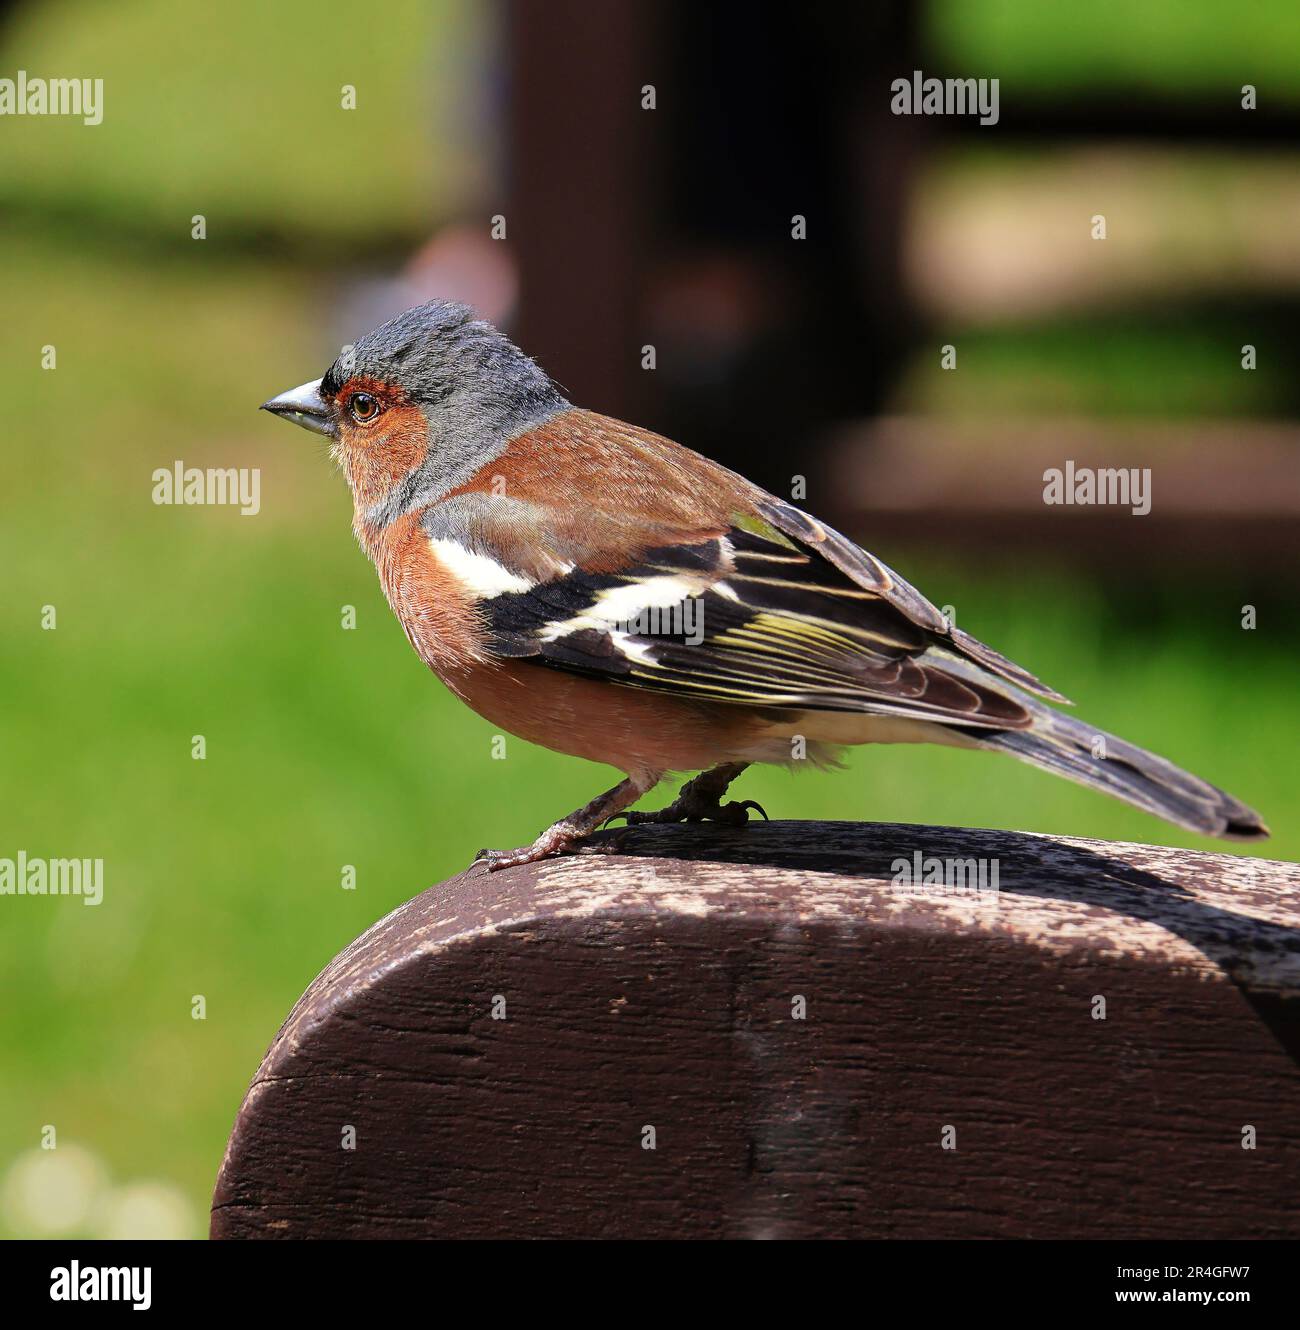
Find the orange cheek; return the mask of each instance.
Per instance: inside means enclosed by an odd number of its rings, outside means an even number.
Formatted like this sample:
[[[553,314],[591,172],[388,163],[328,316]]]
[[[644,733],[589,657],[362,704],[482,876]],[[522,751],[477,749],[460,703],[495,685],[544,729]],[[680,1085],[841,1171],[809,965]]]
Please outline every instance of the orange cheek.
[[[427,455],[427,422],[418,406],[403,405],[390,408],[373,427],[368,428],[344,422],[341,429],[340,440],[346,470],[355,495],[358,509],[364,510],[383,500],[393,487],[423,463]]]

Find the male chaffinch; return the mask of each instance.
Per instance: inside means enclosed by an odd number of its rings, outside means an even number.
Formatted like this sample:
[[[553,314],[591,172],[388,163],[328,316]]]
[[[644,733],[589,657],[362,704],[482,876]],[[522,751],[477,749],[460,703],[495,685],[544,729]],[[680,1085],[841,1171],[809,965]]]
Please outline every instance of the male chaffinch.
[[[516,851],[483,851],[490,870],[530,862],[570,849],[615,815],[636,823],[709,819],[743,823],[754,803],[721,802],[730,781],[753,762],[789,763],[797,756],[832,762],[837,747],[870,742],[933,742],[1001,751],[1120,798],[1196,833],[1250,839],[1269,834],[1253,809],[1159,757],[1055,711],[1040,700],[1069,701],[961,629],[897,574],[834,530],[721,466],[661,436],[571,405],[534,361],[463,305],[434,301],[408,311],[364,336],[318,379],[267,401],[263,408],[328,437],[354,495],[354,532],[376,567],[388,600],[420,658],[469,706],[503,730],[546,747],[622,769],[627,778]],[[624,811],[671,771],[701,771],[666,808],[650,814]]]

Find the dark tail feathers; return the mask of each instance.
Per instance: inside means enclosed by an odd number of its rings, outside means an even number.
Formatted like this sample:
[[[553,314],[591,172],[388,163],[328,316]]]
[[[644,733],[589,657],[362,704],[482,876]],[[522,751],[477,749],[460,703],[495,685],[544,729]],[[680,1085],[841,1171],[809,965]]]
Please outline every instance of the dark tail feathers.
[[[963,728],[961,732],[981,747],[1009,753],[1026,762],[1114,796],[1187,829],[1207,836],[1257,841],[1268,837],[1269,831],[1255,811],[1223,791],[1158,756],[1026,698],[1036,717],[1032,729],[991,732]]]

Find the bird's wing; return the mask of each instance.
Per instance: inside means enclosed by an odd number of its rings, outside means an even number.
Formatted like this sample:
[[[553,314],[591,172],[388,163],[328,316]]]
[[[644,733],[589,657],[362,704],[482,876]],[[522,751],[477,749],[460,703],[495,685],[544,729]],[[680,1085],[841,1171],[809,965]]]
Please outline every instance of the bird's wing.
[[[574,412],[581,419],[562,436],[526,441],[514,459],[493,464],[495,483],[505,474],[504,494],[465,491],[426,513],[424,527],[443,552],[464,548],[467,572],[481,573],[487,558],[502,570],[480,579],[476,603],[489,653],[703,701],[781,708],[862,712],[994,729],[1030,726],[1032,712],[999,679],[1058,698],[1025,671],[952,626],[940,611],[903,579],[837,532],[725,470],[671,443],[600,417]],[[569,465],[585,471],[589,483],[579,502],[558,512],[530,501],[530,446],[550,471],[557,449],[581,450]]]
[[[830,527],[782,500],[764,494],[756,503],[757,510],[785,535],[797,541],[803,549],[819,554],[855,584],[882,597],[914,623],[938,635],[961,656],[1028,691],[1065,705],[1072,705],[1070,700],[1006,657],[954,625],[914,587],[878,559]]]

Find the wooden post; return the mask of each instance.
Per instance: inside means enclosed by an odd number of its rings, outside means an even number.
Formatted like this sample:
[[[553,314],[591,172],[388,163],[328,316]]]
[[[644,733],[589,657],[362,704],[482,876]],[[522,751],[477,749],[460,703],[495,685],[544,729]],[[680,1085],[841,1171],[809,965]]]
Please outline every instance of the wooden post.
[[[480,866],[423,893],[372,927],[330,963],[291,1012],[258,1071],[235,1123],[212,1202],[212,1237],[1269,1237],[1296,1236],[1300,1166],[1300,868],[1292,864],[1123,843],[923,826],[777,823],[636,828],[617,855],[573,857],[490,875]],[[916,857],[984,866],[986,891],[907,888],[898,878]]]
[[[644,376],[639,367],[639,301],[657,216],[651,170],[657,121],[640,108],[640,87],[655,76],[655,6],[645,0],[593,6],[588,0],[556,0],[544,5],[515,0],[507,7],[509,41],[508,163],[510,235],[520,265],[521,303],[515,338],[545,365],[575,403],[627,419],[639,420]]]

